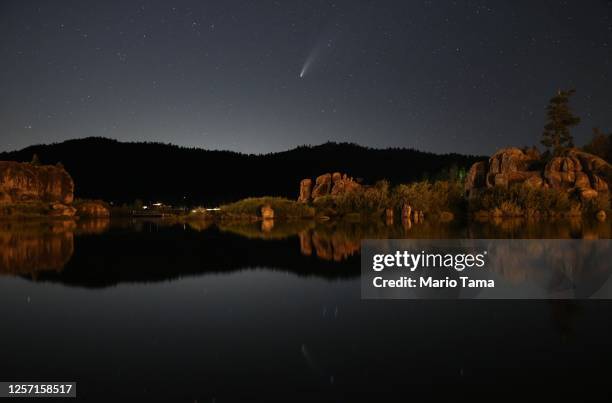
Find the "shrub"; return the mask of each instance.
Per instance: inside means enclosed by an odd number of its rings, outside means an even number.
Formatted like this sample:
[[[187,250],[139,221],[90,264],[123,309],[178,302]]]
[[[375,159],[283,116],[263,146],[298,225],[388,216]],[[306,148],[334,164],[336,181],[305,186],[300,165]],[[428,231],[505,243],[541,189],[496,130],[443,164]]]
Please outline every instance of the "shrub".
[[[472,212],[483,211],[495,211],[499,214],[507,216],[546,214],[551,214],[568,213],[572,207],[572,201],[569,195],[565,192],[552,189],[536,188],[532,188],[518,184],[508,188],[498,187],[483,190],[478,196],[474,197],[469,200],[469,210]]]
[[[293,218],[310,217],[314,216],[314,209],[305,204],[279,197],[259,197],[257,198],[248,198],[229,204],[220,206],[221,213],[230,216],[242,216],[259,217],[261,209],[264,205],[268,205],[274,210],[275,218]]]
[[[389,181],[380,181],[371,187],[365,187],[359,190],[337,195],[335,198],[335,205],[337,213],[343,215],[354,213],[377,214],[381,212],[390,205],[389,188]]]
[[[398,185],[393,191],[392,198],[394,206],[399,210],[403,204],[409,204],[412,208],[426,213],[459,212],[464,209],[463,186],[459,181],[439,181],[433,182],[425,181],[415,182],[416,183]]]

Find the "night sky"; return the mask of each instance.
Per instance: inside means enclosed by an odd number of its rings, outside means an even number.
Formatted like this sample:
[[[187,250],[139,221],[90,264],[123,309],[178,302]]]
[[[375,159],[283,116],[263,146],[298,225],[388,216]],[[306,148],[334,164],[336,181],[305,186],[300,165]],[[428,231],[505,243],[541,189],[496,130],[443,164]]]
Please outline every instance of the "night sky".
[[[213,1],[0,1],[0,150],[14,150],[28,145],[91,136],[104,136],[121,140],[169,142],[180,145],[258,153],[285,150],[301,144],[317,144],[327,141],[347,141],[374,147],[401,146],[436,152],[489,153],[501,146],[538,144],[548,100],[558,88],[577,88],[572,103],[583,122],[572,131],[579,145],[587,141],[595,125],[607,132],[612,129],[612,2],[608,1],[456,1]]]

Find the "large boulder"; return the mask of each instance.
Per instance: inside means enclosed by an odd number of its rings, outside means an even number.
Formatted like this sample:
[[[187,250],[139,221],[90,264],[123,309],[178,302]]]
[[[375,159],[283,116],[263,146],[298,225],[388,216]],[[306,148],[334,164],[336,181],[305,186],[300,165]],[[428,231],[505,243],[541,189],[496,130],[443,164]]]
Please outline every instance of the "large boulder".
[[[66,218],[75,216],[76,210],[74,207],[60,203],[52,203],[50,207],[51,207],[49,214],[52,217],[62,217]]]
[[[597,174],[605,179],[608,183],[612,180],[612,165],[603,159],[599,157],[592,154],[581,151],[577,149],[571,149],[566,152],[568,157],[574,158],[580,162],[585,171],[592,173]]]
[[[465,190],[469,192],[470,190],[485,187],[486,185],[487,164],[484,160],[473,164],[469,170],[466,177],[465,184]]]
[[[309,178],[305,178],[307,179],[303,179],[300,183],[300,191],[298,199],[298,202],[300,202],[304,203],[309,201],[311,197],[312,189],[312,180]]]
[[[313,199],[324,196],[330,194],[332,186],[332,175],[328,173],[318,176],[316,179],[315,185],[311,195]]]
[[[574,187],[576,182],[577,178],[584,182],[584,176],[578,174],[582,172],[582,165],[577,158],[568,156],[560,156],[554,157],[546,164],[544,171],[544,177],[549,185],[554,188],[567,188]]]
[[[29,163],[22,163],[11,161],[0,161],[0,203],[12,204],[16,203],[32,201],[38,201],[68,205],[72,203],[74,195],[74,184],[72,179],[63,167],[46,165],[41,166]]]
[[[472,165],[467,175],[465,186],[466,193],[472,197],[477,196],[484,188],[506,187],[516,183],[532,188],[550,188],[570,192],[578,196],[583,201],[589,200],[598,196],[600,192],[608,192],[612,179],[612,165],[597,156],[575,149],[568,149],[561,155],[550,158],[545,165],[539,153],[536,149],[505,148],[498,151],[486,162],[478,162]]]
[[[313,181],[309,178],[303,179],[300,183],[300,193],[298,199],[299,202],[309,202],[328,195],[335,196],[359,190],[362,186],[352,178],[345,174],[338,172],[328,173],[318,176],[315,181],[314,186],[312,185]]]
[[[105,218],[110,217],[110,208],[104,202],[95,200],[86,200],[82,201],[75,202],[76,213],[79,217],[96,218]]]
[[[507,186],[519,182],[523,182],[531,177],[540,175],[538,172],[530,170],[532,164],[538,160],[539,156],[530,149],[525,151],[518,148],[505,148],[498,151],[489,159],[488,166],[488,171],[486,177],[486,183],[488,187],[503,186]]]
[[[332,178],[333,185],[331,191],[331,195],[338,195],[355,191],[360,189],[361,185],[352,178],[349,177],[345,174],[341,175],[340,173],[335,173]]]

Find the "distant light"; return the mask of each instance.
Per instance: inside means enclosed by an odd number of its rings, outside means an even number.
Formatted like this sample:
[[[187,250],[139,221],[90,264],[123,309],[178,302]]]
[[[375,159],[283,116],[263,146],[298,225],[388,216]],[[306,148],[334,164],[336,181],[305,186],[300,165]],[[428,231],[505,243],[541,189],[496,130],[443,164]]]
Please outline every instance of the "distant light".
[[[218,211],[221,209],[218,207],[214,208],[206,208],[206,211]]]
[[[142,206],[142,209],[148,209],[148,206]]]
[[[158,206],[156,207],[162,206],[162,203],[160,202],[156,202],[158,203],[153,203],[153,206]]]

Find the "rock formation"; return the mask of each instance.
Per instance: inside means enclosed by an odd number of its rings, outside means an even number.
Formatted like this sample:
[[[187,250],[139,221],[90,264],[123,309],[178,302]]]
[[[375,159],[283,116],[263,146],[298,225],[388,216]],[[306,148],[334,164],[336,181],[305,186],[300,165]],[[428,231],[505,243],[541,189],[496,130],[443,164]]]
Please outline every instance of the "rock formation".
[[[507,186],[519,182],[523,182],[531,177],[540,175],[537,171],[532,170],[532,165],[540,159],[539,155],[533,152],[526,152],[517,148],[508,148],[497,151],[489,160],[488,169],[485,179],[487,187],[500,186]]]
[[[310,200],[312,191],[312,180],[308,178],[304,179],[300,182],[300,192],[298,200],[298,202],[307,202]]]
[[[15,216],[33,216],[70,217],[74,215],[76,210],[71,206],[74,196],[74,184],[72,179],[62,166],[41,165],[29,163],[22,163],[11,161],[0,161],[0,215]]]
[[[334,196],[361,189],[361,185],[352,178],[338,172],[332,174],[328,173],[318,176],[315,181],[313,187],[313,182],[310,178],[304,179],[300,182],[300,192],[298,201],[306,203],[313,201],[321,197],[329,195]]]
[[[86,200],[75,203],[76,213],[79,217],[96,218],[103,218],[110,217],[110,210],[108,206],[104,202],[96,200]]]
[[[46,165],[42,166],[36,165],[29,163],[22,163],[11,161],[0,161],[0,203],[15,203],[31,201],[38,201],[68,205],[73,202],[74,185],[73,180],[63,167]]]
[[[341,232],[326,233],[326,231],[308,230],[304,230],[299,233],[300,245],[300,250],[303,255],[310,256],[314,254],[320,259],[325,260],[342,261],[347,259],[359,252],[361,246],[360,239],[351,239]]]
[[[546,162],[536,149],[505,148],[498,151],[487,161],[478,162],[472,165],[466,177],[465,188],[468,197],[476,197],[481,189],[499,187],[507,187],[516,183],[535,188],[551,188],[574,193],[583,201],[597,197],[600,192],[608,192],[612,179],[612,165],[597,156],[575,149],[569,149],[563,155],[552,157]]]

